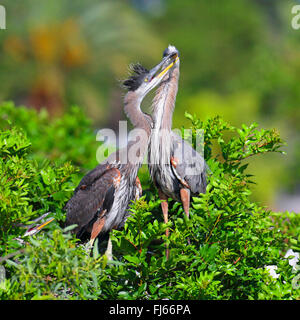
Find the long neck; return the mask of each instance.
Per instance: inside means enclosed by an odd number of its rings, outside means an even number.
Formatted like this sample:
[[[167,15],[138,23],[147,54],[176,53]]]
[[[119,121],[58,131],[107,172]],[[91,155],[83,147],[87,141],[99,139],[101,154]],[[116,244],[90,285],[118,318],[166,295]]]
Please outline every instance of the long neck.
[[[155,128],[160,130],[162,129],[166,130],[171,131],[172,125],[172,119],[173,113],[175,106],[175,102],[178,89],[179,67],[176,67],[171,74],[167,74],[158,89],[154,98],[152,106],[153,110],[153,117],[155,125],[154,124]]]
[[[148,148],[148,144],[151,131],[151,122],[147,115],[143,113],[140,107],[143,98],[138,97],[137,93],[129,91],[125,96],[124,101],[124,110],[126,114],[132,123],[136,130],[135,129],[134,141],[129,142],[127,149],[128,149],[128,159],[130,163],[140,165]]]
[[[150,164],[162,166],[170,163],[172,148],[171,133],[172,123],[172,119],[178,87],[179,67],[176,67],[170,75],[167,74],[158,88],[152,105],[153,111],[154,128],[152,131],[150,143]],[[165,170],[162,170],[162,174],[164,174]],[[165,179],[170,179],[166,175]]]
[[[131,91],[125,95],[124,102],[124,110],[126,114],[135,128],[138,129],[144,129],[148,136],[149,136],[151,132],[151,125],[147,117],[142,111],[140,107],[142,102],[143,98],[138,97],[136,93]]]

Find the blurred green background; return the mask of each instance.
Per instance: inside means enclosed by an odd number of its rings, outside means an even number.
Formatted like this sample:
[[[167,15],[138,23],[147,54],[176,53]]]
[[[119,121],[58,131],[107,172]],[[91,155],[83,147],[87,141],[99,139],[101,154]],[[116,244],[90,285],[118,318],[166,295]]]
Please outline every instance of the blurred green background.
[[[49,1],[27,0],[19,1],[1,0],[0,4],[6,7],[6,30],[0,30],[0,102],[13,100],[16,105],[23,105],[37,109],[46,108],[52,117],[59,117],[68,112],[72,105],[79,105],[92,120],[94,130],[107,127],[118,130],[118,120],[125,120],[122,108],[123,91],[119,82],[128,76],[128,65],[133,62],[140,62],[149,68],[160,60],[164,49],[169,44],[175,45],[181,53],[181,74],[173,125],[176,129],[188,125],[183,112],[195,114],[201,119],[219,115],[235,126],[257,122],[264,128],[277,128],[283,139],[287,141],[286,155],[275,154],[263,156],[255,161],[255,167],[249,167],[255,175],[257,184],[253,188],[253,198],[274,210],[300,211],[300,30],[294,30],[291,25],[292,16],[291,9],[300,2],[293,0],[192,0],[185,2],[178,0],[116,0],[112,1],[98,0],[53,0]],[[150,112],[146,102],[143,110]]]

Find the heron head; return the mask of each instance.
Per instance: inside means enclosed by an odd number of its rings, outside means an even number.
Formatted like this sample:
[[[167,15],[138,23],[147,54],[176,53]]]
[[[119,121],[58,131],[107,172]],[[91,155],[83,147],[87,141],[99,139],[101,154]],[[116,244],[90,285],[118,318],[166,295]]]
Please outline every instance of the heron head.
[[[163,53],[163,57],[165,57],[169,56],[173,54],[178,54],[176,55],[180,56],[180,54],[178,50],[175,46],[169,45],[164,51]]]
[[[163,55],[163,60],[165,60],[165,64],[168,64],[169,61],[173,61],[175,66],[179,64],[179,58],[180,54],[176,47],[171,45],[170,45],[164,50]]]
[[[130,91],[135,91],[139,96],[143,97],[163,80],[165,74],[169,72],[179,59],[178,55],[173,52],[171,54],[167,54],[163,57],[162,61],[149,71],[140,64],[135,64],[130,67],[133,73],[129,78],[122,83]]]

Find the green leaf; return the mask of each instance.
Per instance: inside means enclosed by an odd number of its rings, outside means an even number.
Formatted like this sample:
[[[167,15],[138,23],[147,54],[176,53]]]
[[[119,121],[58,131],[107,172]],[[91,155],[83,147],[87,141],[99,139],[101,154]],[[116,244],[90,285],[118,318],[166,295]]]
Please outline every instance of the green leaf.
[[[135,256],[125,255],[124,258],[125,259],[130,262],[137,264],[140,262],[139,258]]]

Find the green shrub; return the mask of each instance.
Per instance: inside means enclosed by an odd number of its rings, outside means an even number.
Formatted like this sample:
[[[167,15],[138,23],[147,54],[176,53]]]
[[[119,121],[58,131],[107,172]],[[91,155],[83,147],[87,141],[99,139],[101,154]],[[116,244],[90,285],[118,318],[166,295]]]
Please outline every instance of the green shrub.
[[[96,298],[102,293],[101,284],[105,279],[104,269],[107,261],[98,255],[91,257],[88,256],[83,246],[76,245],[76,241],[72,239],[69,233],[63,233],[60,228],[46,235],[42,235],[37,239],[32,238],[30,239],[25,251],[16,263],[9,260],[7,262],[14,270],[14,272],[9,280],[2,283],[1,287],[2,291],[2,299],[69,299],[75,298],[80,299],[87,299]]]
[[[51,119],[44,108],[39,114],[35,109],[29,109],[25,107],[15,107],[12,103],[8,102],[0,106],[0,128],[9,128],[11,124],[20,128],[25,132],[31,143],[31,152],[28,156],[42,162],[45,159],[62,163],[70,161],[81,169],[90,169],[97,165],[95,148],[100,144],[96,141],[96,137],[91,126],[91,122],[83,113],[82,109],[75,106],[71,107],[61,118],[57,118]]]
[[[160,234],[163,239],[164,226],[158,202],[137,204],[133,208],[135,215],[129,219],[125,233],[115,231],[114,247],[126,266],[119,269],[127,280],[122,291],[123,298],[130,298],[134,294],[134,298],[207,299],[283,299],[300,298],[299,291],[292,288],[292,279],[296,276],[287,260],[282,258],[289,247],[299,250],[299,215],[291,213],[273,213],[249,200],[252,176],[246,172],[247,166],[243,161],[249,157],[268,152],[278,152],[282,142],[275,130],[257,130],[257,125],[244,126],[240,129],[230,126],[217,117],[204,123],[187,114],[192,122],[193,134],[198,129],[204,129],[205,137],[205,153],[212,173],[209,177],[207,193],[194,198],[189,220],[186,219],[181,205],[174,201],[170,221],[170,237],[166,240],[171,250],[169,261],[165,261],[163,245],[151,248],[151,240],[155,240]],[[264,268],[268,265],[278,265],[279,280],[274,280]],[[211,155],[211,145],[216,139],[221,149],[222,161],[217,160],[217,156]],[[228,141],[224,141],[224,135],[229,130],[233,135]],[[153,214],[158,214],[157,219],[153,221]]]
[[[133,214],[128,220],[123,231],[112,231],[114,261],[108,263],[105,255],[101,256],[96,245],[91,254],[66,230],[61,228],[65,213],[62,208],[68,200],[82,175],[68,162],[50,162],[45,160],[47,153],[51,153],[51,142],[59,131],[65,134],[61,139],[60,153],[63,160],[72,161],[73,154],[67,147],[71,138],[75,147],[84,141],[93,141],[93,134],[86,129],[81,133],[69,137],[71,128],[76,127],[76,123],[89,123],[76,108],[72,114],[72,121],[47,120],[47,125],[43,122],[41,114],[7,105],[5,113],[5,129],[0,132],[0,161],[1,165],[0,214],[1,229],[0,246],[1,254],[0,267],[5,267],[6,279],[0,282],[0,299],[205,299],[300,299],[299,285],[294,281],[299,276],[284,256],[289,247],[299,252],[300,216],[294,213],[275,213],[250,200],[251,188],[256,179],[249,173],[247,159],[270,152],[279,152],[283,144],[276,130],[264,130],[253,124],[249,126],[243,125],[241,129],[231,126],[218,117],[202,122],[186,113],[191,122],[193,138],[199,128],[204,130],[205,156],[211,171],[208,177],[207,193],[193,198],[188,221],[180,203],[169,200],[170,222],[165,226],[156,190],[147,180],[149,175],[143,173],[141,178],[151,188],[143,191],[145,195],[131,206]],[[27,224],[33,219],[49,210],[57,220],[35,236],[23,238],[27,242],[23,245],[14,238],[23,236],[24,230],[17,225]],[[36,124],[38,137],[42,129],[56,128],[44,137],[42,144],[28,126],[21,129],[24,118]],[[276,265],[279,278],[273,279],[265,268],[270,265]],[[85,157],[97,151],[90,146],[86,146]],[[165,259],[165,244],[170,247],[170,260]],[[169,226],[170,236],[166,240],[165,231]],[[35,141],[40,147],[34,147]]]
[[[77,170],[68,162],[60,166],[50,165],[48,161],[37,162],[36,160],[28,159],[28,155],[31,145],[23,130],[12,126],[10,129],[0,132],[0,226],[0,254],[8,253],[18,247],[18,242],[14,239],[23,234],[25,230],[20,226],[28,224],[31,220],[40,216],[44,213],[52,211],[58,221],[64,219],[64,214],[62,211],[66,198],[70,197],[73,191],[72,174]]]

